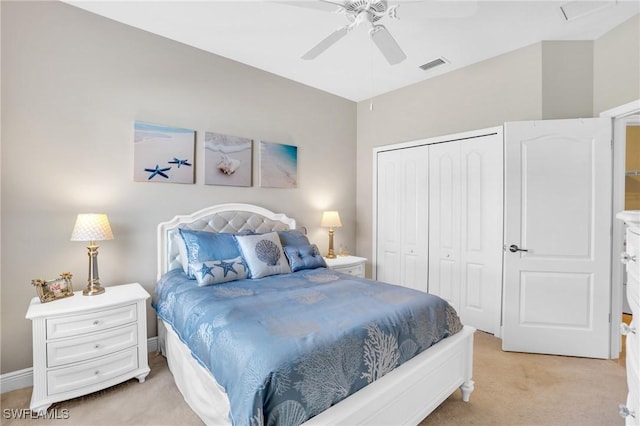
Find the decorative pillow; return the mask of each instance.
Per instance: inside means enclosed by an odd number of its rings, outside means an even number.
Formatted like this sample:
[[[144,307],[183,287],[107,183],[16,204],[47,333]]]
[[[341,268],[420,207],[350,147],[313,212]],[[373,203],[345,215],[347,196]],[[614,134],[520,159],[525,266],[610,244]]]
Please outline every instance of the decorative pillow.
[[[188,269],[185,273],[192,279],[196,279],[195,273],[192,268],[192,264],[215,260],[232,259],[241,255],[232,233],[218,233],[202,231],[179,229],[180,234],[185,244]]]
[[[199,286],[204,286],[223,283],[247,278],[247,270],[241,256],[230,259],[199,262],[190,264],[190,268],[194,273]]]
[[[277,231],[283,248],[290,246],[297,247],[311,245],[306,235],[302,231],[295,229],[289,230]]]
[[[177,232],[173,234],[173,244],[177,245],[179,256],[184,273],[188,275],[189,267],[185,242],[180,233],[181,232]]]
[[[275,231],[269,233],[254,235],[236,235],[235,237],[245,262],[249,269],[251,279],[266,277],[267,276],[291,272],[287,259],[283,251],[279,236]]]
[[[307,245],[298,247],[288,246],[284,247],[285,253],[289,261],[290,267],[293,272],[306,269],[314,269],[327,266],[325,261],[315,244],[309,244]]]

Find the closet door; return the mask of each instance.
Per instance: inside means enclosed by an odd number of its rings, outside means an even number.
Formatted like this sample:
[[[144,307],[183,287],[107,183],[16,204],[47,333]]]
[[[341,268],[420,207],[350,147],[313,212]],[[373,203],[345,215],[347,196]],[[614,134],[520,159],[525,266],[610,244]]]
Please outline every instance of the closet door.
[[[402,149],[377,153],[377,223],[376,280],[396,284],[401,284],[401,260],[402,236],[399,217],[400,211],[400,203],[402,199],[402,170],[403,154]]]
[[[429,221],[429,272],[428,276],[429,286],[428,291],[445,299],[459,312],[460,288],[460,226],[461,220],[460,193],[460,144],[455,142],[430,145],[429,160],[429,186],[430,198]]]
[[[429,155],[430,160],[429,259],[429,292],[445,299],[457,310],[463,322],[490,333],[499,334],[500,324],[502,272],[502,157],[502,132],[489,135],[431,145]]]
[[[502,288],[503,228],[503,140],[502,133],[460,142],[460,189],[461,193],[460,254],[460,289],[459,312],[465,322],[479,329],[496,335],[500,334]]]
[[[415,147],[379,152],[377,160],[377,251],[376,278],[381,281],[396,284],[426,292],[428,288],[427,284],[428,228],[428,147],[423,145]]]

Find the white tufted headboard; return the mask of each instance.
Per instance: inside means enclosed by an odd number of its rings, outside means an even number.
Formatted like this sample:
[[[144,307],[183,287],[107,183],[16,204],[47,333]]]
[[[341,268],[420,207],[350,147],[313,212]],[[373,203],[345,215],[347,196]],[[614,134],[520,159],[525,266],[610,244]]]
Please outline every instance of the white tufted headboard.
[[[188,215],[179,215],[167,222],[160,223],[157,228],[158,260],[157,280],[165,273],[181,265],[177,246],[174,242],[174,238],[179,228],[216,232],[239,232],[243,231],[264,232],[292,229],[296,229],[296,221],[283,214],[274,213],[264,208],[255,205],[233,203],[235,204],[223,204],[206,208]]]

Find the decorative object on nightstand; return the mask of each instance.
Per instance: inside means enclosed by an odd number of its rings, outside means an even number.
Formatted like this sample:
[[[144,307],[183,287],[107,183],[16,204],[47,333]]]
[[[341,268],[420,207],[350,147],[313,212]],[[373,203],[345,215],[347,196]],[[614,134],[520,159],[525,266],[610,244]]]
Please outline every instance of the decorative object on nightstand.
[[[328,253],[325,257],[329,259],[335,259],[336,257],[333,244],[334,228],[342,226],[339,215],[338,211],[324,211],[321,222],[321,227],[329,227],[329,244]]]
[[[64,272],[56,279],[52,280],[36,279],[32,280],[32,285],[36,286],[36,291],[41,302],[44,303],[63,298],[72,296],[74,295],[71,280],[72,274],[68,272]]]
[[[113,234],[106,214],[78,214],[76,222],[71,237],[71,241],[89,241],[88,250],[89,262],[88,285],[83,291],[83,295],[97,295],[105,292],[105,290],[100,284],[99,279],[97,258],[98,254],[98,246],[95,241],[109,240],[114,239]]]
[[[349,256],[340,256],[336,258],[325,258],[326,263],[328,268],[336,271],[341,272],[352,275],[357,277],[364,278],[365,276],[365,264],[368,259],[365,258],[347,255]]]
[[[133,378],[142,383],[150,371],[148,364],[146,319],[146,301],[150,296],[139,283],[113,286],[102,297],[90,299],[71,297],[52,303],[43,303],[35,296],[31,301],[25,318],[32,320],[33,366],[33,387],[30,409],[43,415],[51,404],[95,392]]]

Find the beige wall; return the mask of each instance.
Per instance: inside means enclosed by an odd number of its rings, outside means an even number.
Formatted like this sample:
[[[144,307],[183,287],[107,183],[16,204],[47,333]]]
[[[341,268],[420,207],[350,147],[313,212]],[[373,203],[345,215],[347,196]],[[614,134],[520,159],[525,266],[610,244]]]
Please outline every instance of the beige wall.
[[[591,117],[593,108],[593,41],[543,41],[542,47],[542,119],[558,119],[582,117]]]
[[[593,110],[595,115],[612,108],[640,99],[640,15],[636,15],[598,39],[594,41],[594,91]]]
[[[249,202],[289,214],[310,230],[310,238],[326,251],[328,240],[326,230],[319,227],[322,209],[339,209],[344,226],[336,234],[336,244],[355,248],[355,176],[356,104],[311,88],[97,16],[59,2],[2,2],[2,145],[1,192],[2,220],[1,296],[2,374],[31,366],[31,324],[24,318],[29,301],[36,293],[30,283],[33,278],[53,278],[63,271],[72,271],[75,289],[85,287],[88,266],[85,243],[68,241],[77,213],[96,211],[108,213],[116,239],[101,243],[99,260],[101,281],[106,285],[138,281],[152,293],[156,274],[156,224],[172,217],[222,202]],[[258,154],[254,144],[254,187],[246,188],[203,185],[203,131],[211,131],[269,141],[298,145],[299,187],[295,189],[263,189],[258,186]],[[133,183],[133,122],[137,120],[195,129],[197,133],[196,152],[196,184]],[[149,309],[149,336],[155,336],[155,314]]]

